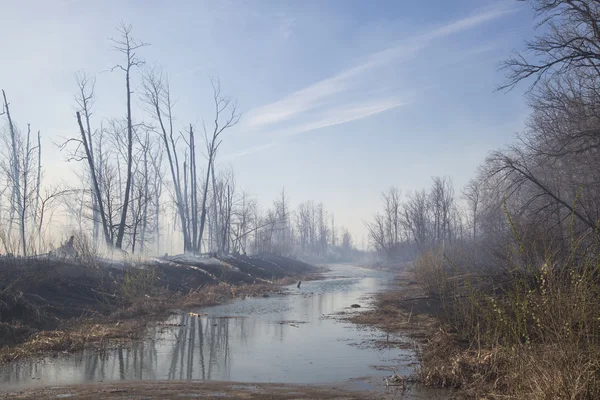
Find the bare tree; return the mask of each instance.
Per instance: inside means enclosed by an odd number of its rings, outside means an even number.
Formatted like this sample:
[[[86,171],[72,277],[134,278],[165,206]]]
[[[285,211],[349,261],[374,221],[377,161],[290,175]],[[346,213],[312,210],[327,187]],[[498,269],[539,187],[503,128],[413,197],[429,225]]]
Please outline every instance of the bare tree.
[[[499,89],[511,89],[522,80],[533,77],[534,81],[532,87],[545,77],[552,77],[570,73],[572,71],[590,71],[598,75],[600,63],[600,2],[587,0],[531,0],[530,3],[540,20],[537,27],[544,28],[543,33],[530,41],[526,42],[526,51],[532,55],[531,59],[527,59],[523,54],[517,53],[505,61],[503,67],[507,72],[506,81]]]
[[[3,112],[6,116],[8,124],[8,132],[3,138],[9,151],[1,165],[10,183],[11,189],[11,208],[8,234],[7,239],[12,241],[12,224],[16,213],[18,223],[20,250],[23,255],[28,255],[28,238],[35,231],[29,221],[35,221],[36,207],[38,203],[39,187],[41,183],[41,148],[33,144],[31,136],[31,126],[27,123],[27,132],[24,136],[18,129],[12,118],[9,105],[4,90],[3,95]],[[40,141],[40,132],[38,132],[38,145]],[[35,245],[31,248],[35,252]]]
[[[97,165],[95,158],[94,139],[94,132],[92,131],[91,124],[92,109],[95,102],[95,89],[96,79],[88,75],[84,71],[80,71],[76,76],[76,82],[78,87],[78,91],[75,98],[79,110],[83,115],[85,123],[84,127],[86,131],[92,165],[99,170],[102,170]],[[100,227],[100,219],[98,203],[98,196],[92,196],[93,224],[93,237],[94,243],[97,243]],[[92,182],[91,171],[88,170],[90,184],[92,194],[95,190]],[[98,178],[98,183],[101,188],[101,180]]]
[[[237,104],[221,94],[220,81],[211,79],[213,91],[213,100],[215,108],[214,124],[210,135],[205,124],[204,127],[204,138],[206,146],[207,156],[207,167],[200,213],[200,224],[197,248],[200,248],[203,236],[205,226],[207,209],[208,187],[211,176],[211,171],[213,171],[217,150],[222,142],[221,135],[224,131],[236,125],[239,121],[241,116],[238,112],[237,108]]]
[[[11,168],[8,174],[12,184],[10,216],[8,232],[8,240],[11,239],[12,226],[15,212],[22,209],[21,187],[20,178],[21,180],[17,133],[10,112],[9,104],[4,90],[2,90],[3,98],[3,113],[7,119],[10,138],[11,157],[9,163]]]
[[[109,223],[102,199],[102,195],[101,188],[98,182],[97,175],[97,171],[91,152],[91,147],[83,125],[80,112],[78,110],[76,114],[78,124],[80,131],[80,139],[74,138],[70,139],[61,146],[64,148],[68,142],[73,141],[79,144],[71,159],[79,160],[87,160],[89,170],[92,181],[93,189],[96,200],[96,202],[102,223],[105,241],[109,248],[113,246],[113,241],[111,233],[110,234]],[[78,151],[81,145],[84,149],[84,155],[79,155]]]
[[[348,230],[344,228],[342,236],[342,250],[344,254],[345,258],[348,258],[352,249],[353,245],[353,241],[352,236]]]
[[[463,188],[463,196],[467,203],[471,220],[472,230],[472,238],[476,240],[477,234],[477,228],[479,207],[481,199],[481,183],[477,179],[473,179]]]
[[[115,244],[116,248],[121,249],[124,237],[131,190],[133,155],[133,126],[131,106],[131,70],[144,64],[144,61],[137,56],[136,51],[141,48],[149,44],[137,41],[131,35],[132,26],[122,23],[119,28],[119,32],[121,36],[119,39],[112,39],[114,49],[124,54],[127,62],[123,65],[117,64],[113,69],[120,68],[125,74],[126,100],[127,114],[127,157],[126,182],[124,194],[125,195],[122,207],[121,216]]]
[[[160,71],[154,69],[147,72],[144,76],[143,84],[144,88],[143,100],[148,106],[148,110],[158,123],[159,133],[162,139],[164,149],[167,155],[167,160],[173,183],[174,194],[177,212],[179,216],[184,242],[184,251],[188,251],[193,250],[195,245],[190,239],[187,214],[185,210],[185,206],[187,199],[183,193],[183,186],[181,182],[178,152],[173,127],[173,104],[171,100],[170,88],[168,80]],[[193,139],[193,133],[191,125],[190,129]],[[191,138],[189,142],[193,145]]]

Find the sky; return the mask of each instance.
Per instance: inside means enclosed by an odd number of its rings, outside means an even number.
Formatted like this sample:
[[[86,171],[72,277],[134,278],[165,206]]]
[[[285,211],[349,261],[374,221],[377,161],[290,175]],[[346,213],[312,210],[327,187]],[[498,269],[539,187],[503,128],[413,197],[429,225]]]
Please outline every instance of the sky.
[[[534,19],[527,3],[505,0],[368,0],[260,1],[224,0],[217,1],[99,0],[0,0],[0,25],[4,34],[0,46],[0,88],[6,89],[15,121],[41,131],[46,179],[72,181],[82,165],[67,162],[55,144],[78,133],[74,113],[75,73],[82,70],[96,76],[97,101],[93,121],[125,115],[123,75],[109,70],[120,61],[120,55],[111,49],[109,39],[118,35],[116,28],[121,21],[133,24],[133,36],[151,44],[138,52],[148,65],[160,67],[170,75],[172,95],[177,101],[174,112],[176,127],[199,126],[212,117],[210,77],[220,77],[222,92],[236,99],[242,115],[240,123],[225,134],[217,165],[235,169],[237,185],[257,197],[262,204],[270,204],[284,187],[293,205],[308,200],[318,201],[335,214],[336,223],[348,227],[358,244],[367,236],[364,224],[380,207],[380,193],[393,185],[407,193],[430,186],[432,176],[450,176],[458,193],[490,151],[509,143],[523,127],[528,113],[523,97],[524,86],[506,93],[494,90],[503,82],[503,72],[498,70],[500,62],[533,36]],[[135,93],[134,118],[145,118]],[[133,74],[134,93],[139,88],[140,74]]]

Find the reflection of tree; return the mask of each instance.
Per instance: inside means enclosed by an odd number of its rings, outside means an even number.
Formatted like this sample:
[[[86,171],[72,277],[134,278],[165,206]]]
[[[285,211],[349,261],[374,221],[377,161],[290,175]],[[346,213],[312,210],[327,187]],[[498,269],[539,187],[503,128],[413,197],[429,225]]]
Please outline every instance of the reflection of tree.
[[[239,331],[240,343],[246,346],[248,341],[248,335],[246,327],[246,318],[240,318],[238,321],[240,322],[236,325],[239,325]]]
[[[87,354],[84,352],[83,356],[84,360],[84,364],[83,368],[84,374],[84,378],[86,381],[90,381],[94,380],[96,376],[99,358],[101,357],[101,354],[94,354],[92,351]]]
[[[125,366],[123,354],[123,348],[119,346],[118,351],[119,371],[119,375],[121,380],[125,380]]]
[[[182,328],[183,335],[180,337],[179,346],[180,353],[179,358],[180,365],[179,372],[179,379],[183,379],[184,375],[185,361],[185,355],[187,342],[187,338],[189,326],[188,325],[190,318],[187,314],[184,318],[185,321]]]
[[[65,378],[72,379],[74,372],[79,373],[82,381],[145,379],[200,379],[204,380],[219,379],[228,380],[231,374],[230,324],[234,324],[232,332],[236,332],[236,339],[245,344],[255,332],[254,322],[241,319],[232,321],[228,318],[210,317],[194,317],[184,314],[176,318],[180,327],[170,328],[166,331],[160,327],[149,327],[147,333],[150,340],[135,342],[129,346],[97,352],[86,350],[79,355],[64,358],[51,365],[39,365],[29,361],[7,365],[0,370],[0,387],[3,382],[13,383],[29,380],[40,373],[48,374],[59,382]]]
[[[147,348],[148,353],[147,360],[147,365],[144,366],[147,371],[149,372],[146,376],[150,379],[156,379],[156,369],[158,365],[158,353],[156,347],[156,340],[152,339],[148,341]],[[149,337],[154,338],[158,337],[157,336],[157,331],[155,326],[154,333]]]
[[[207,379],[210,380],[212,376],[213,367],[219,369],[219,356],[223,355],[222,365],[227,369],[227,376],[229,376],[229,370],[227,367],[229,355],[228,346],[229,348],[229,318],[224,318],[210,317],[206,320],[208,324],[206,328],[205,336],[209,350],[209,357]]]
[[[204,356],[204,336],[202,322],[202,318],[198,318],[198,327],[199,343],[198,348],[199,346],[199,352],[200,360],[202,375],[202,380],[206,380],[206,374]]]
[[[189,321],[189,349],[187,353],[187,367],[186,380],[191,380],[192,379],[194,363],[195,338],[195,329],[196,325],[195,325],[194,321]]]
[[[167,379],[195,379],[209,380],[214,377],[215,370],[219,373],[223,371],[229,374],[228,365],[230,357],[229,346],[229,320],[225,318],[210,317],[206,318],[199,318],[182,315],[179,328],[173,339],[173,345],[170,357],[170,365]],[[193,371],[198,371],[196,376]],[[199,364],[197,369],[195,364]]]
[[[279,333],[279,338],[281,343],[283,343],[284,337],[284,324],[279,324],[279,329],[278,327]],[[282,320],[284,319],[282,318],[281,318]]]
[[[215,362],[215,344],[217,340],[215,338],[215,327],[217,324],[212,323],[210,318],[207,325],[207,330],[210,328],[210,332],[207,331],[208,334],[207,337],[209,348],[209,359],[208,372],[207,379],[211,379],[212,366]]]
[[[175,335],[175,339],[171,359],[171,364],[169,369],[168,378],[170,380],[174,380],[176,372],[181,340],[184,334],[186,326],[187,321],[190,317],[182,313],[180,321],[180,327],[178,331]]]

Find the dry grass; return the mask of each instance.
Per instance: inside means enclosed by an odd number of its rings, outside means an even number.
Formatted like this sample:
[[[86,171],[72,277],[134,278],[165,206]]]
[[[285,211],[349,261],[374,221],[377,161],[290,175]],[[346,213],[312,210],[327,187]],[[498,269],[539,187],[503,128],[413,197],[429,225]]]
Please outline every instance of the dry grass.
[[[516,396],[531,399],[600,399],[600,385],[598,373],[600,366],[600,354],[584,354],[576,346],[568,345],[545,345],[526,349],[510,358],[509,373],[506,379],[506,391]]]
[[[277,286],[273,284],[253,284],[233,285],[225,283],[221,283],[218,285],[213,285],[205,287],[196,291],[191,292],[174,300],[172,304],[175,308],[186,309],[198,307],[212,306],[236,299],[243,299],[247,297],[257,297],[273,291]]]
[[[25,342],[17,346],[0,349],[0,362],[9,362],[39,354],[51,354],[68,353],[81,350],[87,347],[96,346],[100,348],[110,343],[114,344],[118,342],[135,340],[141,337],[145,324],[143,321],[131,320],[129,321],[124,321],[96,324],[83,323],[71,329],[48,331],[43,331],[33,335]]]
[[[529,399],[575,399],[588,400],[600,398],[600,260],[598,256],[571,257],[556,261],[549,255],[541,266],[519,260],[522,267],[510,266],[503,273],[477,278],[460,270],[432,252],[421,258],[415,265],[415,274],[424,290],[440,299],[439,329],[426,342],[422,348],[421,381],[430,386],[460,388],[475,397]]]
[[[402,333],[416,339],[420,362],[417,374],[419,382],[432,387],[456,388],[469,397],[493,399],[527,399],[542,400],[559,399],[590,400],[600,398],[600,260],[586,258],[560,269],[548,259],[542,268],[530,268],[526,271],[513,269],[511,273],[481,276],[458,269],[456,265],[442,259],[440,254],[430,253],[416,262],[414,271],[402,273],[397,290],[376,295],[373,309],[348,317],[353,322],[374,326],[388,332]]]
[[[375,296],[373,309],[351,315],[345,319],[353,323],[372,326],[389,333],[405,332],[409,332],[411,337],[416,338],[425,338],[432,329],[436,321],[424,308],[428,308],[427,299],[422,299],[414,300],[415,296],[418,292],[411,290],[402,290],[380,293]]]

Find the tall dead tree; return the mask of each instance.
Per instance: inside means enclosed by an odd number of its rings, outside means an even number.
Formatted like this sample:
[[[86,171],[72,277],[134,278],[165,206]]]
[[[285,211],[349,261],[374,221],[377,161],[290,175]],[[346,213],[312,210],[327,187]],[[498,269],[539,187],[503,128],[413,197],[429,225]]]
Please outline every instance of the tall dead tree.
[[[70,143],[75,143],[76,147],[67,156],[67,161],[87,161],[87,175],[90,181],[92,203],[92,219],[95,232],[99,223],[102,228],[104,241],[109,248],[114,247],[114,240],[112,220],[107,214],[107,207],[114,199],[103,201],[103,194],[105,190],[102,182],[104,173],[108,166],[105,162],[106,155],[102,148],[104,129],[94,131],[91,126],[92,107],[95,101],[95,80],[82,71],[75,77],[78,89],[75,98],[77,106],[76,117],[79,130],[79,136],[68,139],[58,147],[64,151]],[[94,138],[98,146],[98,150],[94,146]]]
[[[31,126],[27,123],[27,133],[24,139],[18,130],[11,115],[5,92],[3,90],[3,97],[4,105],[2,114],[6,114],[8,125],[7,137],[3,138],[10,151],[6,156],[9,164],[1,163],[11,185],[11,208],[9,226],[8,241],[12,241],[12,224],[16,213],[19,229],[19,251],[24,255],[29,254],[28,238],[35,233],[36,205],[38,203],[39,187],[41,176],[41,149],[31,141]],[[29,220],[33,220],[35,225],[29,226]],[[38,132],[38,145],[40,141],[40,132]],[[35,252],[35,245],[30,248]]]
[[[213,98],[215,109],[214,124],[211,135],[204,124],[204,138],[206,146],[207,156],[207,163],[206,178],[204,182],[204,188],[202,202],[201,206],[200,225],[198,237],[198,242],[194,245],[199,249],[201,248],[206,219],[207,209],[208,187],[211,176],[211,172],[214,168],[215,160],[218,148],[222,142],[221,135],[224,131],[236,125],[239,121],[241,116],[238,112],[236,103],[231,101],[229,97],[222,96],[219,80],[210,79],[213,90]]]
[[[26,231],[27,204],[27,200],[30,195],[29,190],[28,180],[30,176],[31,155],[34,150],[31,146],[31,128],[29,123],[27,129],[27,134],[24,158],[24,164],[22,172],[22,188],[23,192],[21,196],[22,201],[19,213],[21,237],[22,253],[25,257],[27,254]]]
[[[124,236],[131,191],[132,179],[133,149],[133,126],[131,106],[131,97],[132,93],[131,86],[131,70],[144,64],[143,60],[137,57],[136,50],[149,44],[135,40],[131,35],[132,26],[123,24],[118,28],[121,35],[120,39],[112,39],[114,49],[124,54],[126,58],[126,65],[117,64],[113,69],[121,69],[125,74],[127,125],[127,160],[125,192],[115,245],[118,250],[122,248]]]
[[[34,217],[37,219],[40,201],[41,179],[41,174],[42,176],[41,169],[41,134],[38,130],[37,139],[37,170],[36,189],[34,213]],[[41,246],[38,245],[38,252],[41,251]],[[38,234],[38,244],[40,239]]]
[[[96,166],[97,170],[101,172],[101,166],[95,161],[95,152],[93,136],[91,125],[92,108],[95,102],[95,78],[88,76],[85,72],[81,71],[76,76],[76,82],[78,87],[78,91],[75,98],[79,110],[83,115],[85,123],[84,127],[87,134],[87,142],[90,148],[90,156],[92,160],[92,164]],[[99,216],[97,196],[92,195],[93,229],[93,240],[96,245],[99,234],[100,216]],[[94,192],[91,176],[91,172],[88,170],[91,189],[92,193]],[[98,178],[98,183],[101,188],[101,179]]]
[[[11,201],[10,216],[8,232],[8,238],[10,241],[14,217],[14,213],[22,208],[21,190],[21,186],[20,182],[21,178],[20,173],[20,166],[18,150],[18,142],[16,128],[13,122],[10,112],[9,104],[4,90],[2,90],[3,98],[3,112],[6,116],[8,124],[10,138],[11,156],[9,164],[11,165],[10,174],[12,186],[11,193]]]
[[[173,106],[171,99],[168,78],[164,77],[160,71],[154,70],[150,70],[144,76],[143,85],[144,91],[142,99],[148,107],[148,110],[158,123],[159,132],[167,156],[167,160],[173,183],[174,194],[177,212],[179,216],[184,242],[184,251],[189,251],[196,247],[190,240],[188,222],[185,210],[185,201],[180,174],[179,160],[173,128]]]
[[[190,151],[190,179],[191,183],[190,187],[191,193],[191,210],[192,238],[193,249],[196,253],[200,251],[198,243],[198,203],[197,172],[196,158],[195,141],[193,126],[190,123],[189,130],[189,140],[188,144]]]
[[[95,166],[94,161],[91,155],[90,145],[88,141],[88,137],[85,131],[82,121],[80,112],[77,110],[76,115],[80,133],[80,139],[70,139],[62,146],[63,148],[70,141],[74,141],[78,143],[78,148],[83,145],[84,151],[84,156],[75,154],[70,158],[80,161],[85,159],[87,161],[93,186],[93,193],[96,198],[96,202],[102,223],[105,241],[108,247],[113,247],[113,239],[109,227],[109,222],[105,212],[101,189],[98,182],[96,166]]]

